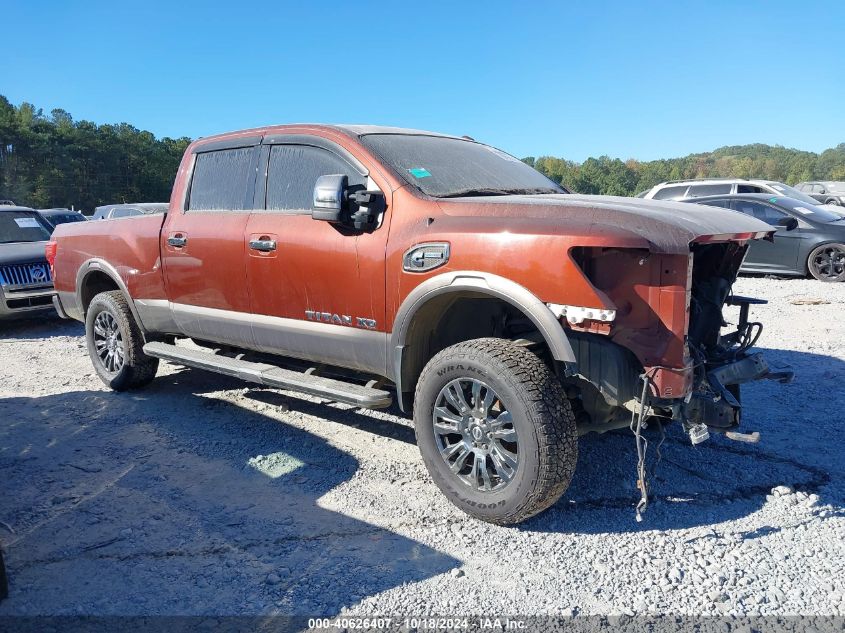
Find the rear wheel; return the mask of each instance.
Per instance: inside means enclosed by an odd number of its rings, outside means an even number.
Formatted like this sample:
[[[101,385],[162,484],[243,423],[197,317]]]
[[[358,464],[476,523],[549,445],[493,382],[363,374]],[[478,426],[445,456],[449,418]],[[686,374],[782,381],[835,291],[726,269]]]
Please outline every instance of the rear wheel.
[[[550,507],[569,486],[577,460],[577,439],[574,416],[559,380],[542,360],[525,348],[503,339],[487,338],[459,343],[440,352],[426,365],[418,381],[414,406],[414,420],[418,444],[425,464],[435,483],[449,500],[465,512],[479,519],[503,525],[518,523]]]
[[[818,280],[828,282],[840,282],[845,280],[845,245],[838,243],[822,244],[812,251],[808,259],[808,268],[811,275]]]
[[[88,351],[97,374],[106,385],[117,391],[141,387],[151,382],[155,376],[158,366],[158,359],[146,356],[143,352],[143,337],[124,296],[121,291],[108,291],[96,295],[89,306],[86,315],[86,337]]]

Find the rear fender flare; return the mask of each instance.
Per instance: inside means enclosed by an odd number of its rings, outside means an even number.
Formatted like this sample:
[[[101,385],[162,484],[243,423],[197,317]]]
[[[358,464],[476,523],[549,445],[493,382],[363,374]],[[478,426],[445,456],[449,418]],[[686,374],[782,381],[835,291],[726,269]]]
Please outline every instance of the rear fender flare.
[[[83,300],[82,291],[87,278],[94,272],[102,273],[109,277],[123,294],[139,328],[144,333],[143,323],[140,318],[133,299],[124,281],[114,266],[103,260],[98,258],[93,258],[86,261],[82,264],[77,272],[76,283],[76,291],[75,296],[77,305],[84,318],[85,310]]]

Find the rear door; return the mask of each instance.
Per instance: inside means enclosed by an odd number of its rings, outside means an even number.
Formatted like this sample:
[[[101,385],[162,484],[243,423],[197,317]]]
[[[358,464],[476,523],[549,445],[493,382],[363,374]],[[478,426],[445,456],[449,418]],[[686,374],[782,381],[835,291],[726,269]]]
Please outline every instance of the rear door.
[[[797,268],[799,247],[804,233],[800,228],[788,231],[777,223],[782,219],[793,217],[770,205],[760,201],[740,200],[735,200],[731,203],[733,209],[754,217],[771,225],[777,229],[772,242],[765,240],[755,240],[751,245],[743,267],[749,269],[758,269],[768,271],[794,272]]]
[[[311,217],[313,188],[320,175],[346,174],[350,184],[382,191],[389,196],[387,185],[372,178],[364,165],[345,149],[324,138],[301,135],[280,135],[265,140],[257,192],[256,211],[249,219],[245,236],[247,278],[250,290],[255,343],[258,350],[384,374],[386,361],[385,306],[385,253],[388,230],[385,217],[377,229],[369,233],[356,232]]]
[[[192,337],[235,345],[251,346],[252,335],[249,323],[250,303],[246,273],[244,235],[253,204],[260,138],[202,145],[195,154],[191,180],[182,211],[170,212],[161,236],[161,249],[168,297],[173,318],[183,332]]]

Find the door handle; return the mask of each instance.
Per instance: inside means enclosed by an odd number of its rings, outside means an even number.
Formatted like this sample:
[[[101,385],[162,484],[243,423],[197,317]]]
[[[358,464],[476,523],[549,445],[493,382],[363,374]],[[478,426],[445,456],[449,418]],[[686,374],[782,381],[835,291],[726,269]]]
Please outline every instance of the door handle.
[[[264,240],[249,240],[249,247],[250,249],[264,252],[268,252],[276,250],[277,244],[275,240],[268,239]]]
[[[167,240],[168,245],[176,247],[182,247],[186,245],[187,241],[187,236],[169,236]]]

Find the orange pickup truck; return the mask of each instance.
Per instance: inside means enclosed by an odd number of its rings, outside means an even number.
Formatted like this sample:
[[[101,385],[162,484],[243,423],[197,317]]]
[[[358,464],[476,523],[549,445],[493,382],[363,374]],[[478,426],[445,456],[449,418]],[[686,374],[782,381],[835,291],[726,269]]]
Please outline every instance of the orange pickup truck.
[[[471,515],[500,524],[517,523],[551,506],[567,488],[576,466],[578,435],[631,426],[639,446],[645,425],[677,421],[697,443],[714,431],[736,433],[740,420],[739,384],[762,377],[789,380],[790,372],[771,372],[760,354],[749,351],[762,327],[748,319],[749,299],[733,296],[730,290],[751,239],[771,238],[771,226],[727,209],[637,199],[574,195],[509,154],[471,139],[413,130],[368,126],[289,125],[230,133],[194,141],[182,160],[166,214],[59,226],[46,250],[54,272],[57,311],[86,324],[88,350],[97,373],[114,390],[141,388],[154,379],[159,359],[361,407],[397,406],[413,415],[421,455],[435,483],[452,502]],[[722,333],[724,304],[740,305],[737,331]]]

